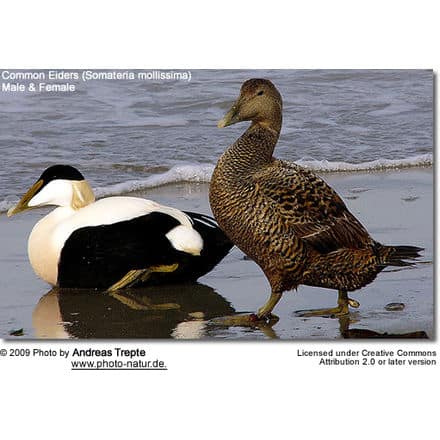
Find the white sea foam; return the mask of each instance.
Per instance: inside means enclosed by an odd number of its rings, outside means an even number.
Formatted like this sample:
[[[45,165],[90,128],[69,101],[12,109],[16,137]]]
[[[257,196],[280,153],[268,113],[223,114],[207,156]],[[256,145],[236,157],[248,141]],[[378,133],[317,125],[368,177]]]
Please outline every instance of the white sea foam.
[[[209,182],[215,165],[207,164],[203,164],[201,165],[181,165],[175,166],[165,173],[152,175],[144,179],[136,180],[132,180],[104,187],[99,187],[95,189],[95,193],[98,198],[114,195],[122,194],[161,186],[169,184],[183,182],[202,183]]]
[[[15,203],[10,200],[3,200],[1,201],[0,202],[0,213],[4,213],[8,211]],[[18,202],[18,199],[17,200]]]
[[[210,182],[211,176],[215,166],[211,164],[203,164],[201,165],[181,165],[175,166],[165,173],[153,175],[144,179],[127,181],[117,184],[95,189],[97,197],[102,197],[138,191],[170,184],[182,182],[203,183]],[[396,169],[414,167],[432,166],[433,160],[432,154],[424,154],[404,159],[378,159],[373,161],[356,164],[345,162],[333,162],[325,160],[306,160],[301,159],[295,162],[300,165],[319,172],[347,172],[373,170]]]
[[[136,191],[140,191],[161,186],[183,182],[198,183],[209,183],[215,165],[211,164],[190,164],[188,165],[178,165],[173,167],[165,173],[151,175],[143,179],[131,180],[103,187],[94,188],[97,198],[108,197],[108,196],[125,194]],[[373,161],[356,164],[353,163],[322,160],[309,160],[301,159],[296,161],[297,164],[319,172],[345,172],[368,171],[432,166],[433,162],[433,154],[425,154],[403,159],[378,159]],[[4,213],[18,201],[19,194],[14,201],[10,196],[5,200],[0,201],[0,213]]]
[[[309,160],[301,159],[296,162],[297,164],[316,171],[327,172],[361,171],[375,170],[396,169],[415,167],[421,167],[432,166],[433,162],[433,155],[431,153],[401,159],[384,159],[382,158],[372,161],[356,164],[345,162],[333,162],[326,160]]]

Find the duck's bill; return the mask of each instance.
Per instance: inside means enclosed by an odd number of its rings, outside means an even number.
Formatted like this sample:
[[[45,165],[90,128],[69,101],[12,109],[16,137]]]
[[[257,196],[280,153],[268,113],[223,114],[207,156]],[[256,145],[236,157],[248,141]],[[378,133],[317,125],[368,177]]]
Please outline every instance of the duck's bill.
[[[9,217],[24,211],[32,208],[28,204],[35,194],[40,190],[43,185],[43,180],[38,180],[26,193],[16,205],[8,210],[7,215]]]
[[[239,117],[238,107],[234,104],[232,107],[224,117],[224,118],[220,120],[217,124],[218,128],[223,128],[236,123],[240,122]]]

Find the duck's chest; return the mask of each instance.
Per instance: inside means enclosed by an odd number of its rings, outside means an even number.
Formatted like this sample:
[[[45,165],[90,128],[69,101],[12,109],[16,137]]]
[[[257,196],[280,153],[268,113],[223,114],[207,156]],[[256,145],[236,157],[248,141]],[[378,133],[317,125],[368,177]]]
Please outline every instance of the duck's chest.
[[[226,227],[230,224],[240,219],[246,218],[249,210],[252,206],[252,201],[254,198],[255,187],[251,179],[236,174],[233,169],[223,168],[218,165],[214,171],[210,185],[210,204],[215,217],[218,222]]]
[[[66,237],[60,237],[60,224],[70,213],[58,208],[38,222],[34,227],[29,237],[28,244],[28,254],[31,265],[35,273],[42,279],[52,285],[56,285],[58,277],[58,264],[60,256]]]
[[[268,214],[269,208],[266,204],[264,198],[261,197],[255,185],[250,179],[246,180],[236,181],[233,178],[228,180],[220,180],[216,182],[214,178],[211,183],[210,196],[211,208],[216,219],[222,229],[236,245],[246,251],[248,247],[253,246],[262,241],[274,227],[272,223],[273,218]]]

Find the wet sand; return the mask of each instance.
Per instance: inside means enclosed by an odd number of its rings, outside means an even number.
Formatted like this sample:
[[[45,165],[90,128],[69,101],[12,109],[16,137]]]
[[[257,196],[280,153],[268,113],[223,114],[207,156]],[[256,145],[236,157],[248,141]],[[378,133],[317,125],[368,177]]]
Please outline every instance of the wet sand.
[[[274,312],[280,320],[270,327],[231,327],[212,324],[211,318],[235,313],[256,311],[266,300],[269,293],[269,286],[259,267],[236,248],[210,273],[200,279],[197,285],[165,286],[125,292],[113,297],[100,293],[51,290],[49,286],[34,275],[27,258],[27,238],[35,222],[45,214],[47,210],[30,211],[9,219],[4,213],[0,215],[0,238],[2,245],[0,251],[0,337],[16,339],[31,338],[132,338],[225,339],[337,339],[347,337],[386,336],[407,334],[417,332],[416,337],[434,337],[433,264],[433,177],[431,167],[396,171],[323,174],[323,178],[338,191],[350,209],[367,228],[375,239],[386,244],[404,244],[425,247],[421,262],[416,267],[387,269],[370,285],[349,295],[361,303],[360,309],[352,310],[349,319],[336,319],[320,317],[306,318],[297,316],[296,310],[331,307],[336,304],[337,293],[331,290],[302,286],[295,292],[286,292]],[[135,194],[183,209],[210,214],[207,184],[180,184],[161,187]],[[391,303],[404,303],[404,310],[386,310],[385,306]],[[11,336],[10,332],[21,330],[18,336]]]

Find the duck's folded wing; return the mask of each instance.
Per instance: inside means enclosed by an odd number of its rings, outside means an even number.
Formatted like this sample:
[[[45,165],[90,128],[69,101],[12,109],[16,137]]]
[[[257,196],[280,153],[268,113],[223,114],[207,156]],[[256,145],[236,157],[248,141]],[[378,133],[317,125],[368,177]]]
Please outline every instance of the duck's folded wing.
[[[108,288],[116,283],[122,287],[129,286],[142,279],[154,268],[176,264],[178,252],[171,245],[165,234],[180,223],[174,218],[160,212],[154,212],[149,214],[132,219],[107,225],[83,227],[74,231],[66,241],[61,252],[59,264],[58,279],[60,287],[85,287]]]
[[[254,175],[255,190],[263,199],[267,205],[271,215],[276,216],[278,222],[285,228],[320,252],[326,253],[342,248],[360,248],[373,243],[373,241],[364,227],[349,211],[344,203],[337,193],[320,178],[311,172],[296,165],[276,160],[272,165]]]

